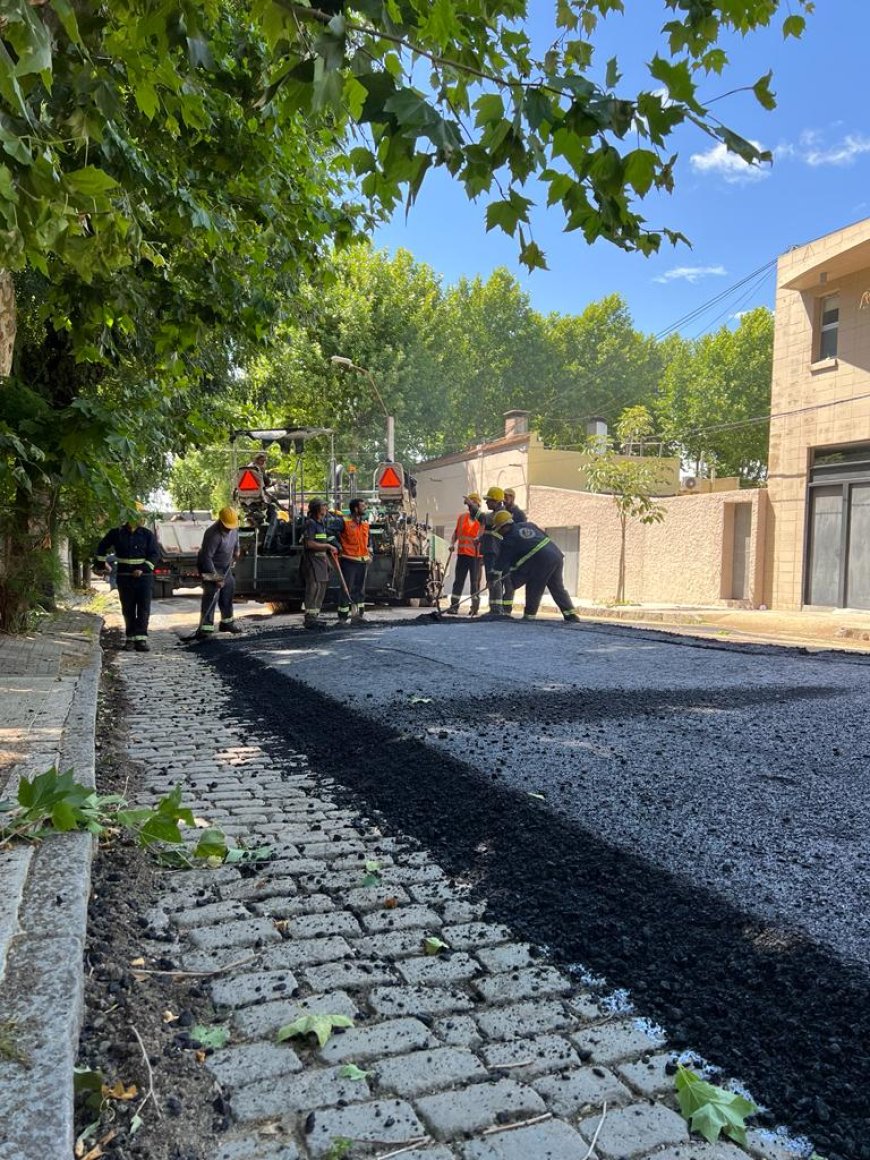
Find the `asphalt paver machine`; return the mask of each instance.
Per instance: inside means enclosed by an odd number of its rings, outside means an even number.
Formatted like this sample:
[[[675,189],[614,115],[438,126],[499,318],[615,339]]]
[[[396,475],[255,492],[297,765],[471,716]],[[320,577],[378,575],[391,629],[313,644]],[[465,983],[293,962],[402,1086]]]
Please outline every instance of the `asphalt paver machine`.
[[[435,540],[428,525],[417,518],[413,481],[399,463],[385,462],[376,467],[371,490],[360,490],[358,472],[335,462],[333,431],[329,428],[302,427],[289,429],[245,429],[234,432],[231,439],[234,480],[233,501],[240,514],[239,541],[242,555],[235,568],[237,598],[264,601],[289,612],[301,609],[305,583],[301,573],[303,525],[309,502],[314,497],[325,499],[330,510],[326,529],[337,538],[351,498],[366,499],[372,557],[365,586],[368,601],[385,604],[431,604],[443,580],[443,561],[436,558]],[[329,441],[329,462],[323,487],[311,489],[305,477],[305,459],[310,441]],[[266,453],[277,448],[285,462],[290,459],[292,466],[286,476],[256,463],[257,453]],[[327,593],[327,605],[338,603],[339,585],[335,576]]]

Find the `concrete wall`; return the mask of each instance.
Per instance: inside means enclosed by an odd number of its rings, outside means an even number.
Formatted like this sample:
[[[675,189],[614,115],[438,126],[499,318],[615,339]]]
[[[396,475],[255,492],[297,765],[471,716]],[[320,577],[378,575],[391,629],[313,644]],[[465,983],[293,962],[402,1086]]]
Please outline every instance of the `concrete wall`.
[[[870,393],[870,308],[862,307],[862,299],[870,287],[870,218],[782,255],[778,264],[771,412],[775,417],[771,422],[768,488],[771,504],[767,549],[768,575],[766,603],[776,608],[798,608],[803,604],[804,538],[808,471],[813,448],[870,441],[870,398],[859,398]],[[839,326],[837,358],[818,360],[818,320],[821,298],[839,293]]]
[[[751,508],[747,586],[742,600],[754,606],[763,602],[764,552],[768,501],[764,490],[749,489],[698,495],[676,496],[660,500],[666,513],[663,523],[646,526],[630,521],[627,540],[626,565],[626,599],[631,602],[694,605],[716,605],[732,599],[732,561],[734,504],[749,504]],[[578,527],[579,531],[579,578],[577,596],[600,604],[616,598],[620,549],[620,524],[610,497],[532,485],[529,518],[544,528]]]
[[[417,511],[437,528],[444,528],[448,537],[462,506],[462,496],[473,490],[483,495],[490,486],[514,487],[519,506],[528,512],[531,488],[538,486],[578,491],[586,487],[583,466],[589,457],[580,451],[546,449],[536,434],[532,432],[507,437],[470,449],[466,452],[421,464],[413,469],[417,484]],[[661,494],[670,495],[679,492],[679,463],[678,459],[662,458],[655,461],[660,465],[662,479]]]

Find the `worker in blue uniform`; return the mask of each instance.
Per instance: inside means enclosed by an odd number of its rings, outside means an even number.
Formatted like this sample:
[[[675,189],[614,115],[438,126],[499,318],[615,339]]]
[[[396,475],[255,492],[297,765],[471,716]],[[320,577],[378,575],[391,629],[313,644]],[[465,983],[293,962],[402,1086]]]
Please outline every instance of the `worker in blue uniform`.
[[[505,509],[495,513],[492,518],[493,534],[501,538],[499,553],[495,561],[494,572],[500,576],[510,575],[514,588],[525,586],[526,594],[523,620],[535,620],[544,591],[548,591],[561,611],[565,621],[578,621],[579,617],[564,584],[563,575],[564,554],[537,525],[529,522],[516,523]]]
[[[142,524],[138,514],[131,517],[119,527],[111,529],[101,540],[95,553],[95,570],[105,572],[107,556],[114,553],[117,585],[126,632],[125,650],[149,651],[148,636],[154,570],[161,558],[161,551],[156,535]]]

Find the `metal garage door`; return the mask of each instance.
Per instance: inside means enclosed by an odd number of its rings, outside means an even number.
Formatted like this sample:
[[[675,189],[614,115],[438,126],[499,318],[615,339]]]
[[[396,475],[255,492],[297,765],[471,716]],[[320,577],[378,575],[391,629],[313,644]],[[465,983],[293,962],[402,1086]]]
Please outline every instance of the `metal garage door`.
[[[565,557],[563,575],[566,588],[571,595],[578,595],[579,576],[580,529],[576,527],[558,527],[545,529],[549,537],[561,550]]]

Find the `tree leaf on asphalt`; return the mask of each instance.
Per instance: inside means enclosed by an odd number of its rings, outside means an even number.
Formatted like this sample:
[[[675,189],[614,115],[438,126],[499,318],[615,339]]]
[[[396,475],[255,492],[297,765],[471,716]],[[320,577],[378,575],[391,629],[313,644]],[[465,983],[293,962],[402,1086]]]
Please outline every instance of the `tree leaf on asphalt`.
[[[291,1023],[283,1026],[278,1030],[276,1038],[279,1043],[291,1038],[296,1037],[304,1038],[310,1034],[315,1035],[321,1047],[325,1046],[335,1028],[354,1028],[354,1021],[345,1016],[334,1014],[313,1014],[300,1017]]]
[[[143,1126],[144,1122],[143,1118],[138,1114],[136,1114],[131,1121],[129,1131],[131,1137],[135,1135],[140,1129]]]
[[[528,794],[526,795],[538,800],[546,800],[545,795],[535,792],[528,792]]]
[[[756,1113],[758,1109],[753,1103],[738,1094],[709,1083],[683,1065],[679,1065],[675,1078],[675,1084],[680,1110],[692,1129],[702,1135],[708,1142],[714,1143],[722,1133],[743,1146],[746,1142],[745,1118]]]
[[[365,869],[367,873],[376,873],[380,871],[381,867],[380,862],[376,860],[366,860],[365,865]]]
[[[190,1038],[196,1041],[204,1048],[219,1048],[224,1046],[228,1041],[230,1037],[229,1029],[223,1026],[216,1026],[210,1027],[203,1025],[195,1025],[190,1032]]]

